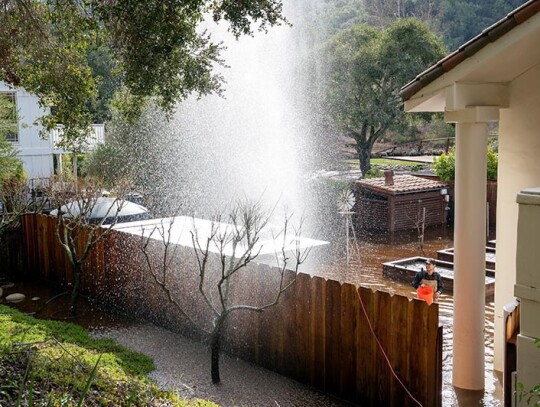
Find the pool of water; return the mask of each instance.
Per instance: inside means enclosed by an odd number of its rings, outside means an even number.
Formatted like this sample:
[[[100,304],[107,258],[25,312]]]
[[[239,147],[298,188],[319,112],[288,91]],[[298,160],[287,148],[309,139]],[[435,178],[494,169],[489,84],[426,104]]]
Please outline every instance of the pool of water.
[[[47,285],[29,281],[18,281],[3,286],[3,295],[0,299],[0,304],[8,305],[28,314],[43,319],[49,319],[76,323],[90,330],[98,330],[106,328],[121,327],[128,327],[132,321],[123,316],[116,314],[110,310],[101,308],[98,302],[82,296],[78,302],[78,310],[76,319],[71,315],[70,308],[70,296],[65,290]],[[5,301],[6,296],[13,293],[24,293],[25,299],[16,303],[9,303]]]

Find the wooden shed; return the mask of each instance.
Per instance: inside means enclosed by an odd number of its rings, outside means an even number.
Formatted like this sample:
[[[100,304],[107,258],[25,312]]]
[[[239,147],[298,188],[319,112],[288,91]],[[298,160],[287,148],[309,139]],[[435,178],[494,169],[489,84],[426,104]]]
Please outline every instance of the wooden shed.
[[[357,224],[359,228],[383,230],[390,232],[401,230],[415,229],[421,222],[425,207],[425,226],[440,225],[446,222],[446,210],[447,204],[445,197],[448,188],[443,182],[418,177],[411,175],[394,175],[393,171],[385,171],[385,178],[375,178],[356,181],[356,196],[358,220]]]

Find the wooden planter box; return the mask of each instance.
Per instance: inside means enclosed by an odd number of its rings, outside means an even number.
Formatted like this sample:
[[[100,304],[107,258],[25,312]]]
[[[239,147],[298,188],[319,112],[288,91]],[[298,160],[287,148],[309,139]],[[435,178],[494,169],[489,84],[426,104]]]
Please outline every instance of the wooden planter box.
[[[486,251],[485,256],[486,260],[485,264],[486,270],[486,275],[491,277],[495,277],[496,253],[495,248],[490,247],[486,247]],[[437,251],[437,259],[440,260],[453,263],[454,259],[454,248],[448,248],[450,249],[445,249]]]

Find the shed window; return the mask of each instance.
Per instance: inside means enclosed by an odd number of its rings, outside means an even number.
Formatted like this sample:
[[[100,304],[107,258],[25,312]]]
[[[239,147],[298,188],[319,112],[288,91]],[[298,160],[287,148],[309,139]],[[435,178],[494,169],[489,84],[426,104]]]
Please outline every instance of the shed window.
[[[8,141],[15,142],[19,142],[18,122],[16,100],[16,92],[0,92],[0,135],[4,136]]]

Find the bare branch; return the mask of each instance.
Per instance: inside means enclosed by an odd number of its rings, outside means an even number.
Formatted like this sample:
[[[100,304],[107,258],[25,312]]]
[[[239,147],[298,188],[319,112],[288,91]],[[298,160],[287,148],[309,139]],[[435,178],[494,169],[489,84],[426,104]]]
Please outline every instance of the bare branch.
[[[160,280],[156,271],[153,266],[150,256],[149,249],[150,242],[154,233],[158,228],[154,227],[147,238],[144,237],[144,228],[141,234],[141,250],[144,256],[146,265],[155,282],[167,296],[167,300],[187,319],[196,327],[198,327],[198,325],[194,319],[186,312],[180,302],[176,300],[170,288],[165,280],[165,275],[168,270],[162,270],[164,276],[163,280]],[[162,232],[160,241],[164,246],[164,252],[167,253],[170,247],[170,232],[166,238]]]
[[[219,316],[219,312],[215,308],[204,290],[204,285],[206,274],[206,270],[210,253],[209,247],[217,234],[218,229],[214,223],[211,224],[211,230],[209,235],[206,240],[205,248],[203,249],[200,244],[198,232],[193,219],[193,226],[192,231],[190,231],[192,242],[197,260],[199,271],[199,282],[198,289],[208,307],[211,309],[215,316]]]

